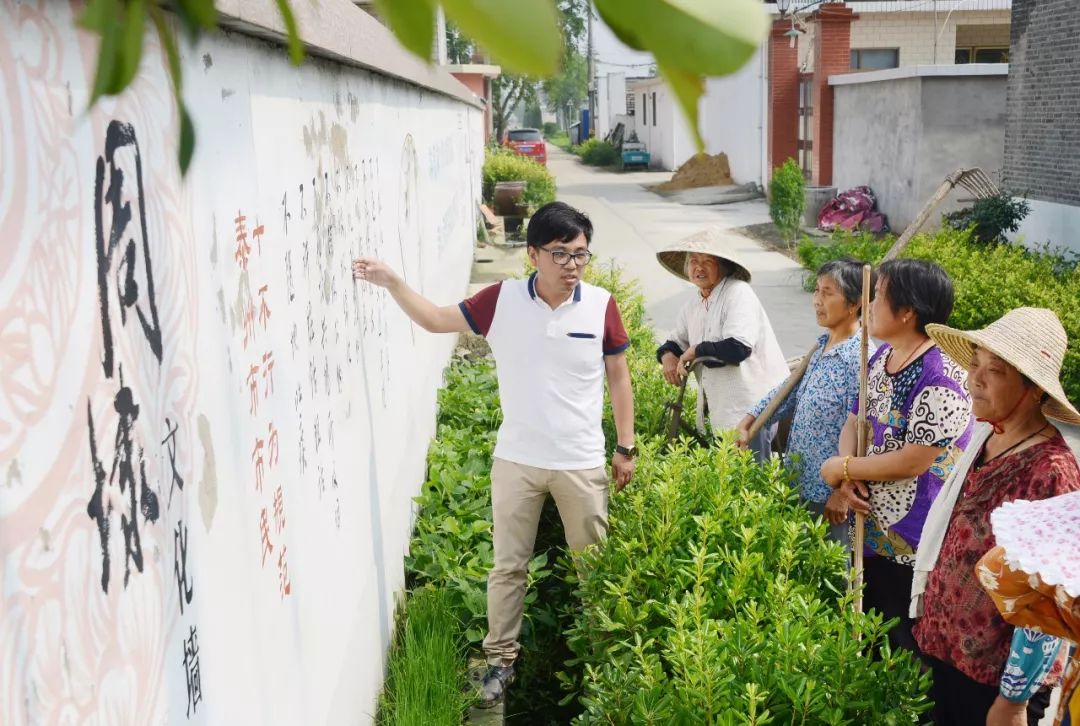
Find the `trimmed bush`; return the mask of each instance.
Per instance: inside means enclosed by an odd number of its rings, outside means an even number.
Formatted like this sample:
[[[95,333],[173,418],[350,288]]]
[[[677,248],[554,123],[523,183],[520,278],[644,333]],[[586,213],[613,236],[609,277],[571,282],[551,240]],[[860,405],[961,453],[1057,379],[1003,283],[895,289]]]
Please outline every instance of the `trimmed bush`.
[[[615,165],[619,160],[619,155],[612,143],[595,138],[591,138],[573,149],[574,153],[580,156],[584,164],[594,166],[608,166]]]
[[[1072,401],[1080,401],[1080,294],[1080,269],[1075,261],[1046,251],[1031,251],[1020,245],[1004,244],[989,246],[973,241],[971,230],[944,229],[936,233],[917,235],[904,252],[904,256],[932,260],[942,265],[952,278],[955,288],[956,300],[949,324],[964,329],[982,328],[1015,307],[1030,306],[1049,308],[1055,311],[1063,324],[1069,339],[1062,375],[1065,391]],[[799,248],[800,259],[808,269],[815,270],[825,261],[850,255],[876,264],[892,245],[892,237],[875,241],[867,235],[837,234],[829,245],[819,245],[805,239]]]
[[[485,151],[485,159],[482,170],[482,195],[488,203],[492,202],[496,183],[506,181],[525,181],[526,185],[523,197],[524,204],[528,207],[530,214],[543,205],[556,200],[556,186],[554,178],[545,167],[534,161],[506,149],[490,150]]]
[[[805,206],[805,180],[802,170],[794,159],[788,159],[780,168],[775,171],[769,186],[769,209],[770,217],[790,247],[794,244],[800,227]]]
[[[640,460],[634,483],[611,501],[608,540],[581,556],[578,595],[584,605],[567,637],[584,677],[580,683],[567,677],[567,686],[579,691],[584,711],[578,723],[629,724],[633,723],[862,724],[911,723],[927,708],[928,680],[911,654],[883,649],[877,661],[869,654],[884,644],[887,628],[878,615],[857,615],[843,590],[845,558],[842,547],[826,539],[825,525],[800,506],[784,471],[756,464],[749,454],[726,444],[714,449],[678,449],[663,457],[649,444]]]
[[[553,136],[559,133],[559,128],[557,124],[553,122],[544,122],[542,129],[542,133],[545,139],[549,139]]]

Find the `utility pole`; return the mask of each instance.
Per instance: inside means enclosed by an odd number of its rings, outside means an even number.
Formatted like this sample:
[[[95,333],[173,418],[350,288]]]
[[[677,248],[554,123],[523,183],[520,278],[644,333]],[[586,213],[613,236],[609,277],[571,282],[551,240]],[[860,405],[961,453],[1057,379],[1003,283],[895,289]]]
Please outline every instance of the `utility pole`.
[[[596,73],[594,57],[593,32],[593,9],[591,0],[587,4],[588,15],[587,22],[587,48],[588,70],[588,96],[589,126],[586,130],[585,139],[591,138],[593,129],[596,125],[595,119],[596,105]]]

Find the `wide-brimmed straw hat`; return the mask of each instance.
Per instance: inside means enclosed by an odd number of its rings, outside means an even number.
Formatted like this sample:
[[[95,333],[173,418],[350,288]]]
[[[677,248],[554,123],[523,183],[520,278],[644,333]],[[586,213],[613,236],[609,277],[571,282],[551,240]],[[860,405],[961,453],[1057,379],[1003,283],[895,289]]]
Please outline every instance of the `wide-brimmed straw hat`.
[[[748,282],[752,279],[750,270],[740,259],[734,250],[745,241],[736,235],[714,228],[710,228],[693,234],[669,245],[657,253],[658,260],[663,267],[680,278],[689,281],[686,271],[686,260],[689,253],[709,254],[720,258],[730,263],[733,268],[732,277]]]
[[[1068,342],[1066,333],[1056,314],[1049,309],[1025,307],[1012,310],[982,330],[962,331],[938,324],[927,325],[927,332],[943,351],[959,364],[966,367],[970,364],[975,347],[983,348],[1003,359],[1048,394],[1049,398],[1043,406],[1045,416],[1069,423],[1080,424],[1080,413],[1068,400],[1060,382],[1061,371]]]

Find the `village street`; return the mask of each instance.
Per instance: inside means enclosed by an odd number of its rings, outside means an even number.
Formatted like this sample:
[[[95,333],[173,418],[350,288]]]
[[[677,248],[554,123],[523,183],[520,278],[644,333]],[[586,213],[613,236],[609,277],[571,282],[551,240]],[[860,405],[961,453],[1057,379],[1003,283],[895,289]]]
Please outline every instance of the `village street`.
[[[575,157],[550,144],[548,168],[557,179],[559,199],[587,212],[595,225],[592,248],[599,262],[614,260],[629,276],[639,280],[646,302],[646,310],[660,339],[669,333],[680,305],[685,302],[689,284],[677,279],[660,266],[655,255],[663,246],[712,224],[731,229],[769,222],[766,200],[720,205],[683,205],[646,190],[643,185],[662,183],[670,178],[671,172],[637,172],[615,173],[580,164]],[[821,333],[814,316],[811,295],[804,291],[801,284],[806,272],[799,264],[784,255],[764,248],[756,241],[741,235],[744,242],[735,249],[752,271],[752,284],[767,312],[785,357],[801,356]],[[1080,454],[1080,429],[1060,422],[1058,426],[1074,451]]]
[[[670,172],[641,172],[613,173],[582,165],[570,154],[550,145],[548,168],[556,177],[559,199],[587,212],[594,223],[595,233],[592,248],[600,261],[613,260],[640,281],[647,305],[647,311],[659,336],[667,335],[691,286],[670,274],[658,264],[655,254],[665,245],[710,225],[732,228],[769,222],[765,200],[722,205],[680,205],[647,190],[641,185],[660,183],[670,178]],[[797,263],[781,254],[767,250],[751,239],[746,238],[735,250],[753,272],[752,284],[768,314],[785,355],[791,357],[803,354],[820,333],[815,321],[810,295],[801,290],[801,281],[805,273]]]

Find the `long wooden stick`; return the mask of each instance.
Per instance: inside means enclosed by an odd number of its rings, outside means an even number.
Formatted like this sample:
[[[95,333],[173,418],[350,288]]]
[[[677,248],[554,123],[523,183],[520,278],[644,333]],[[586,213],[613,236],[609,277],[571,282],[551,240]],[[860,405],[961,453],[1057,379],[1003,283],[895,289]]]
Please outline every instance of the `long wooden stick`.
[[[807,370],[812,356],[819,346],[816,342],[804,356],[800,364],[790,375],[763,411],[755,420],[749,430],[748,439],[752,440],[760,431],[798,385]]]
[[[869,338],[869,314],[871,277],[872,267],[867,263],[863,269],[861,317],[861,339],[859,383],[859,404],[857,420],[857,438],[856,457],[866,456],[868,440],[867,419]],[[862,612],[862,589],[864,569],[864,515],[856,511],[853,545],[852,587],[856,590],[855,607],[858,612]]]

